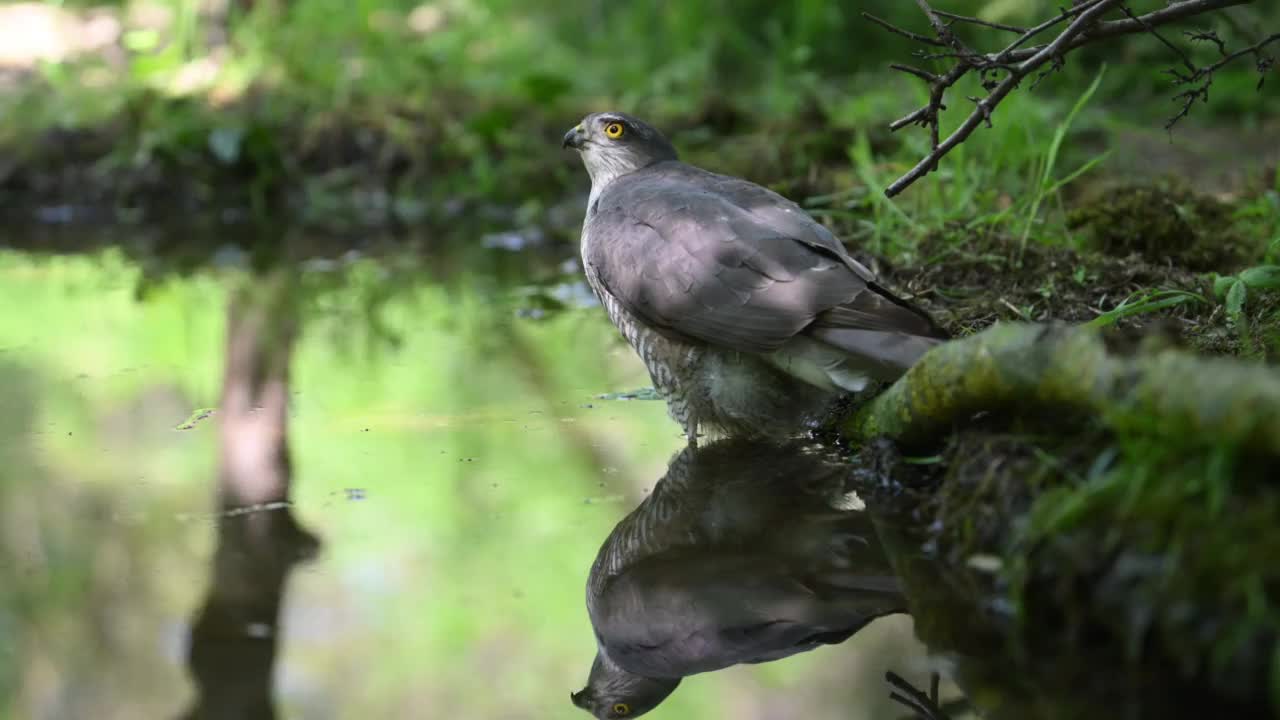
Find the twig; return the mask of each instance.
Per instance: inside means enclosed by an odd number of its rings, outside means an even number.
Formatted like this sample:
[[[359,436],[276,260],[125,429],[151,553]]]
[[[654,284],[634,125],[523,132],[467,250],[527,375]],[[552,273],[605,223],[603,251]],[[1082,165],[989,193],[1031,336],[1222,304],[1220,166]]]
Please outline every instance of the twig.
[[[1194,72],[1196,68],[1187,55],[1181,49],[1174,45],[1162,35],[1152,26],[1144,20],[1136,15],[1126,6],[1122,5],[1121,10],[1124,14],[1136,22],[1142,25],[1145,30],[1156,38],[1179,57],[1184,65],[1190,70]]]
[[[899,64],[890,64],[891,69],[900,71],[918,77],[931,84],[939,81],[940,77],[934,74],[916,67]]]
[[[1207,30],[1205,31],[1184,31],[1184,36],[1193,41],[1211,42],[1215,44],[1221,56],[1225,57],[1227,53],[1224,43],[1213,30]]]
[[[1032,319],[1027,314],[1027,313],[1015,306],[1006,299],[1002,297],[1000,301],[1003,305],[1011,310],[1016,315],[1024,320],[1030,321]]]
[[[1280,33],[1275,33],[1252,45],[1235,52],[1226,55],[1217,62],[1212,65],[1200,69],[1199,72],[1204,73],[1213,73],[1230,62],[1244,55],[1252,53],[1260,53],[1261,49],[1270,44],[1280,40]],[[1264,57],[1260,57],[1258,61],[1265,62]]]
[[[892,24],[876,16],[864,11],[860,14],[865,18],[889,31],[917,42],[940,47],[946,47],[945,43],[937,39],[915,33]]]
[[[974,17],[966,16],[940,10],[933,10],[934,14],[958,22],[968,23],[1021,34],[1027,32],[1027,28],[989,21]]]
[[[1174,68],[1166,69],[1165,73],[1173,77],[1175,87],[1199,83],[1198,85],[1175,95],[1173,99],[1183,101],[1179,111],[1166,121],[1165,129],[1169,131],[1183,118],[1187,116],[1197,100],[1208,102],[1208,93],[1213,81],[1215,73],[1225,65],[1243,56],[1251,53],[1257,56],[1256,67],[1260,75],[1257,89],[1261,90],[1266,74],[1274,64],[1275,58],[1260,52],[1265,46],[1280,39],[1280,33],[1274,34],[1238,51],[1227,53],[1215,34],[1209,33],[1212,39],[1217,41],[1222,57],[1215,63],[1202,67],[1197,67],[1189,63],[1190,73],[1183,73]]]
[[[965,45],[951,30],[949,25],[943,21],[933,10],[927,0],[916,0],[918,6],[928,19],[938,39],[944,42],[947,46],[952,48],[961,58],[976,59],[981,56]]]
[[[945,91],[969,71],[972,66],[961,62],[955,66],[946,74],[930,82],[930,100],[925,106],[891,123],[889,127],[893,132],[912,124],[916,124],[928,127],[931,135],[931,151],[935,151],[939,147],[940,137],[939,113],[947,108],[943,102]],[[936,169],[936,165],[930,169]]]

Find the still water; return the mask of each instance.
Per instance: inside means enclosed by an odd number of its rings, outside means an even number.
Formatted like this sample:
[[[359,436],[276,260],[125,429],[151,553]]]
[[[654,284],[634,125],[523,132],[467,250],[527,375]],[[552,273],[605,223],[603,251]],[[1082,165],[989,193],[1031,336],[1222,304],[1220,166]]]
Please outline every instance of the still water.
[[[586,294],[564,249],[515,253],[508,242],[477,243],[460,255],[418,251],[412,260],[338,255],[301,261],[288,281],[297,325],[284,413],[291,481],[288,504],[266,503],[252,511],[268,532],[236,535],[244,516],[219,504],[219,480],[227,473],[224,391],[229,305],[248,282],[239,251],[215,244],[182,274],[104,241],[104,250],[77,254],[0,250],[0,719],[267,718],[587,718],[569,699],[586,684],[597,647],[584,596],[594,560],[615,526],[690,462],[724,482],[751,483],[756,468],[729,463],[737,454],[691,458],[661,403],[627,396],[650,383],[642,367]],[[909,717],[883,680],[888,669],[928,688],[929,666],[907,615],[876,619],[844,641],[778,660],[690,676],[648,717],[839,720]],[[751,516],[751,537],[766,538],[786,521],[702,498],[685,521],[724,528]],[[647,510],[681,515],[655,502]]]

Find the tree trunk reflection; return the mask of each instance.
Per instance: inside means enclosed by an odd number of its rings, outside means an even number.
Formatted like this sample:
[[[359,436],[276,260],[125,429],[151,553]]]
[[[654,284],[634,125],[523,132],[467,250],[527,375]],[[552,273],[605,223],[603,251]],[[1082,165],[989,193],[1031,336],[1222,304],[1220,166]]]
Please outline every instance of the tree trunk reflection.
[[[232,296],[228,315],[225,375],[220,408],[220,464],[218,478],[218,541],[204,602],[193,618],[188,665],[199,694],[183,718],[258,720],[276,717],[271,693],[279,614],[289,573],[296,564],[315,555],[320,542],[294,521],[289,504],[291,469],[287,438],[287,409],[289,390],[289,364],[297,331],[297,318],[289,280],[279,273],[253,283]]]

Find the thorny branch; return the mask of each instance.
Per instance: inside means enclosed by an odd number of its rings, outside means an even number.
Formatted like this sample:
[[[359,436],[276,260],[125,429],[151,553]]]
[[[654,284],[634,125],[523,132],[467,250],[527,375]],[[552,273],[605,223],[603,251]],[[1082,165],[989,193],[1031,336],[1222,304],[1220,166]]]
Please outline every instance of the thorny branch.
[[[1185,102],[1183,111],[1169,123],[1169,127],[1187,112],[1196,99],[1206,98],[1213,73],[1229,62],[1248,53],[1256,54],[1258,71],[1265,73],[1275,60],[1261,51],[1267,44],[1280,39],[1280,34],[1273,35],[1243,50],[1228,54],[1215,34],[1202,32],[1188,35],[1191,39],[1218,42],[1223,57],[1214,64],[1198,69],[1187,56],[1154,31],[1155,27],[1201,14],[1248,3],[1254,0],[1174,0],[1165,7],[1142,15],[1133,14],[1120,0],[1076,0],[1070,8],[1064,8],[1054,17],[1027,29],[934,10],[926,0],[915,0],[933,29],[933,36],[916,33],[864,12],[863,17],[894,33],[941,51],[916,51],[915,56],[925,60],[948,58],[955,62],[947,72],[939,74],[911,66],[896,64],[892,68],[918,77],[929,86],[930,95],[928,103],[889,125],[893,132],[912,124],[930,129],[931,151],[926,157],[887,187],[885,194],[891,198],[936,168],[939,160],[969,136],[983,122],[990,126],[993,109],[1030,74],[1037,73],[1033,85],[1062,66],[1066,54],[1086,44],[1112,37],[1141,32],[1151,33],[1180,55],[1186,71],[1168,70],[1178,85],[1197,84],[1177,97]],[[971,71],[976,71],[987,95],[968,98],[976,105],[971,113],[945,140],[941,138],[939,115],[946,108],[945,93]],[[999,52],[983,53],[966,46],[951,29],[955,23],[967,23],[1020,34]],[[1067,23],[1050,42],[1027,46],[1031,41],[1063,23]],[[1103,20],[1102,16],[1114,10],[1124,11],[1125,19]]]
[[[1165,123],[1165,129],[1171,131],[1174,125],[1189,114],[1192,107],[1197,100],[1207,102],[1209,89],[1213,81],[1215,72],[1225,65],[1245,55],[1251,54],[1255,55],[1255,64],[1259,77],[1257,89],[1261,89],[1268,71],[1274,66],[1275,57],[1261,52],[1267,45],[1280,40],[1280,33],[1275,33],[1248,47],[1232,53],[1226,52],[1225,43],[1212,31],[1197,31],[1184,33],[1193,41],[1209,41],[1216,45],[1222,58],[1208,66],[1199,67],[1187,62],[1188,72],[1183,72],[1174,67],[1163,71],[1172,77],[1175,86],[1195,85],[1176,95],[1173,100],[1182,100],[1182,107]]]

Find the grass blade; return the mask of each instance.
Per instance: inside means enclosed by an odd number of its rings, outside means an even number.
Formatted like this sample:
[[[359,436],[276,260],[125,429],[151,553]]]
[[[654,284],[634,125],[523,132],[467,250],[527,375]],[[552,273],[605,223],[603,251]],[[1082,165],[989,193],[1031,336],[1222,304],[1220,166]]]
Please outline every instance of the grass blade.
[[[1052,174],[1065,136],[1079,113],[1097,91],[1107,67],[1104,63],[1090,85],[1078,99],[1064,119],[1057,127],[1047,152],[1040,180],[1038,184],[1035,197],[1029,209],[1024,229],[1019,242],[1019,260],[1023,255],[1030,232],[1044,198],[1063,183],[1051,184]],[[1091,160],[1086,166],[1086,171],[1097,163]]]

